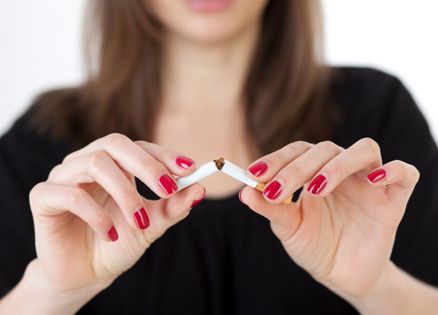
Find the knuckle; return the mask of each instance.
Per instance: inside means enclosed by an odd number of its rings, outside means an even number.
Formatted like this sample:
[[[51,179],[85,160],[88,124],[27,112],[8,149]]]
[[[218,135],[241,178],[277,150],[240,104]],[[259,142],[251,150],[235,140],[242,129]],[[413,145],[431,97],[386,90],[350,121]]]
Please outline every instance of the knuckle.
[[[137,140],[133,142],[135,143],[135,144],[141,147],[148,145],[148,142],[141,140]]]
[[[288,184],[292,184],[298,181],[300,180],[298,179],[303,179],[305,176],[304,172],[301,168],[296,165],[291,165],[287,168],[286,172],[282,172],[278,175],[281,177],[287,179]]]
[[[346,173],[345,167],[339,163],[336,163],[321,171],[325,173],[330,177],[333,178],[337,178],[342,177],[342,175]]]
[[[309,143],[304,141],[297,141],[293,143],[295,144],[297,148],[305,150],[308,149],[309,149],[313,146]]]
[[[154,143],[143,140],[137,140],[135,141],[134,142],[134,143],[142,147],[147,147],[157,145],[155,144]]]
[[[92,153],[88,161],[89,165],[90,172],[94,173],[98,173],[101,172],[109,157],[105,152],[101,151],[97,151],[93,153]]]
[[[116,146],[120,145],[120,144],[130,140],[128,137],[122,134],[118,133],[111,133],[104,138],[104,143],[109,146]]]
[[[64,163],[68,161],[71,157],[72,153],[71,153],[67,155],[63,158],[62,163]]]
[[[151,172],[151,174],[154,170],[158,170],[161,169],[160,164],[153,159],[152,157],[148,156],[146,157],[141,159],[140,164],[140,169],[144,170],[147,172]]]
[[[359,140],[360,144],[366,148],[366,150],[367,150],[378,153],[380,152],[380,148],[377,142],[373,139],[369,137],[366,137]]]
[[[418,169],[416,169],[415,176],[417,183],[421,177],[421,174]]]
[[[298,141],[290,143],[284,147],[287,152],[290,153],[294,153],[297,151],[303,151],[308,150],[311,146],[310,144],[304,141]]]
[[[403,167],[407,165],[409,165],[403,161],[396,159],[394,160],[393,160],[389,163],[393,164],[392,163],[397,167]]]
[[[77,154],[76,152],[73,152],[69,154],[64,157],[61,163],[62,164],[63,164],[73,159]]]
[[[68,196],[67,197],[68,203],[71,207],[75,207],[80,205],[87,196],[86,195],[85,191],[79,188],[72,188],[67,192]]]
[[[327,152],[332,153],[334,154],[339,152],[339,148],[336,144],[331,141],[323,141],[317,144],[317,146],[322,150]]]
[[[104,212],[100,211],[95,211],[93,216],[92,217],[93,225],[100,227],[105,227],[107,226],[108,218],[106,214]]]
[[[137,200],[137,195],[133,189],[125,188],[126,187],[122,188],[121,188],[118,194],[119,201],[123,204],[126,205],[132,204],[133,202],[133,201]]]
[[[143,141],[144,140],[139,140],[134,143],[136,144],[141,148],[147,152],[151,154],[163,155],[162,154],[162,152],[165,151],[164,149],[155,143],[151,142]]]
[[[62,164],[59,164],[54,167],[53,167],[48,176],[48,179],[56,180],[57,176],[57,175],[59,172],[62,166]]]
[[[417,183],[421,175],[420,171],[414,166],[412,165],[410,165],[413,178],[416,180]]]
[[[35,203],[37,199],[38,200],[41,190],[44,189],[45,183],[46,182],[39,182],[41,183],[37,183],[31,190],[29,194],[29,199],[30,203]]]

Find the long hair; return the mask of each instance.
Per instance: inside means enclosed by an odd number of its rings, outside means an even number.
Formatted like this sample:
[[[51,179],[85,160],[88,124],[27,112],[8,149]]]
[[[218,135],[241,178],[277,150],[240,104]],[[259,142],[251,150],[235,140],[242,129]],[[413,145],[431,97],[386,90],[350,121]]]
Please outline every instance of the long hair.
[[[155,124],[161,99],[162,83],[162,46],[161,37],[162,27],[143,0],[90,0],[87,23],[89,77],[82,85],[73,88],[56,90],[42,94],[37,101],[35,121],[40,130],[50,131],[54,137],[67,137],[77,146],[81,146],[97,138],[113,132],[120,132],[132,138],[153,141]],[[247,127],[261,153],[267,153],[295,140],[317,141],[330,136],[330,108],[327,104],[327,94],[330,75],[329,69],[322,61],[321,15],[319,0],[275,0],[268,3],[263,14],[262,26],[242,93],[247,121]]]

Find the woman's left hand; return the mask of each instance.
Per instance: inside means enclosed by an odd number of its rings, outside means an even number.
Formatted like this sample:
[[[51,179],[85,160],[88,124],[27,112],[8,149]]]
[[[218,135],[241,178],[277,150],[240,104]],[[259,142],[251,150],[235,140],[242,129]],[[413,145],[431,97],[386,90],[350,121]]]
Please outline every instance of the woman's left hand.
[[[288,254],[295,262],[311,274],[316,280],[342,296],[363,297],[375,290],[384,277],[390,263],[390,257],[397,229],[405,210],[409,198],[419,178],[419,171],[412,165],[396,160],[383,165],[378,144],[370,138],[362,138],[347,149],[328,141],[315,144],[303,142],[295,142],[257,160],[248,169],[248,174],[259,182],[267,182],[263,195],[249,187],[244,188],[240,195],[241,200],[253,210],[269,219],[274,233],[279,238]],[[287,204],[281,202],[304,184],[304,188],[297,203]]]

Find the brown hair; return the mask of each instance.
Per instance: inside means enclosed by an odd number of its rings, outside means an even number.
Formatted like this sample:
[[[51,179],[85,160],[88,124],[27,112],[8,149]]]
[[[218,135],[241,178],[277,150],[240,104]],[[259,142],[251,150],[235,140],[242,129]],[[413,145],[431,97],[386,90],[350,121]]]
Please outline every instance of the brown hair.
[[[93,0],[88,21],[94,21],[88,28],[91,42],[98,43],[97,57],[91,65],[95,70],[84,84],[78,87],[53,91],[43,94],[37,102],[35,120],[41,130],[49,130],[53,136],[67,137],[78,147],[112,132],[120,132],[132,138],[153,141],[153,131],[160,101],[161,81],[161,62],[160,25],[147,8],[143,0]],[[243,92],[248,127],[260,152],[267,153],[295,140],[319,141],[330,136],[330,122],[327,115],[329,108],[325,102],[328,88],[329,76],[328,68],[321,61],[321,20],[318,0],[294,1],[269,1],[264,13],[261,31]]]

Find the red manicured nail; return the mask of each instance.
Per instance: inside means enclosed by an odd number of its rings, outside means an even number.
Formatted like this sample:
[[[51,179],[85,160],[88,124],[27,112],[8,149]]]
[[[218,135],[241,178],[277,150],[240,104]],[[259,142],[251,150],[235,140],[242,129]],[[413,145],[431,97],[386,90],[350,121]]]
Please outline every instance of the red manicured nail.
[[[325,188],[327,184],[327,180],[325,176],[321,175],[318,175],[317,177],[313,179],[313,180],[309,185],[307,189],[308,191],[309,192],[316,195],[320,193]]]
[[[266,172],[268,168],[268,166],[265,162],[261,161],[258,162],[250,167],[248,169],[250,173],[257,177],[260,176]]]
[[[143,208],[140,209],[134,213],[134,217],[136,222],[139,229],[143,230],[149,227],[150,223],[150,221],[145,209]]]
[[[273,200],[277,198],[280,194],[282,190],[282,188],[281,184],[277,181],[273,181],[265,188],[263,194],[269,199]]]
[[[377,170],[376,170],[367,175],[368,180],[372,182],[373,183],[377,182],[381,180],[386,177],[386,171],[383,169],[379,169]]]
[[[169,175],[165,174],[159,178],[159,182],[162,187],[166,192],[167,194],[171,194],[176,191],[177,191],[177,186],[175,182]]]
[[[198,205],[202,202],[203,198],[196,200],[194,200],[191,206],[191,208],[192,208]]]
[[[108,229],[107,235],[110,240],[114,242],[117,241],[118,237],[118,235],[117,231],[113,225],[109,230]]]
[[[191,206],[191,208],[192,208],[198,205],[202,202],[205,197],[205,188],[202,196],[200,199],[194,200]]]
[[[176,158],[176,164],[180,167],[186,170],[190,168],[194,163],[195,162],[191,159],[187,157],[181,156],[180,156]]]

